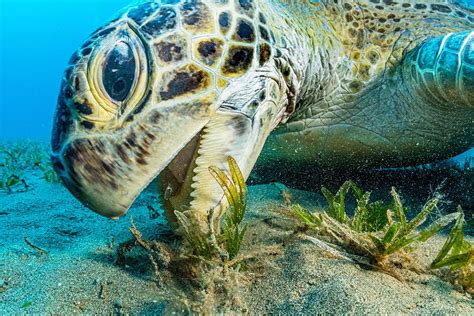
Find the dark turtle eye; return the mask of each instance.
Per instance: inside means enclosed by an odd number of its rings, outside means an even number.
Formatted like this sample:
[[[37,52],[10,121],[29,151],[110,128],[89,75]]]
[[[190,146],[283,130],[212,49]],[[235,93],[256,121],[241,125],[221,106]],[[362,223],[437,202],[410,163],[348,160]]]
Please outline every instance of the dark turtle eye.
[[[116,101],[122,102],[126,100],[130,93],[134,83],[136,75],[136,61],[131,47],[126,42],[118,42],[115,46],[109,53],[105,60],[105,64],[103,70],[103,85],[108,95]]]

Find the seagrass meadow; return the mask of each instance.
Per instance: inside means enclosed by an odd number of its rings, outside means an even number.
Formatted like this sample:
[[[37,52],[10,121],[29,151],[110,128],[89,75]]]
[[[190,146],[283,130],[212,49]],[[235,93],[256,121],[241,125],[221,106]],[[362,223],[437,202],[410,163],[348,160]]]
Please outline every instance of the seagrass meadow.
[[[452,250],[449,244],[460,230],[464,231],[462,243],[472,243],[472,209],[465,206],[463,218],[451,201],[467,197],[446,192],[442,187],[432,192],[428,189],[415,193],[413,187],[426,184],[420,174],[427,176],[430,170],[418,168],[410,179],[406,174],[401,182],[392,181],[399,189],[390,195],[390,189],[375,183],[371,186],[360,177],[359,187],[350,182],[358,196],[353,196],[347,184],[338,194],[334,195],[341,182],[326,180],[326,198],[316,186],[313,191],[294,189],[281,183],[249,184],[243,192],[246,197],[245,216],[237,232],[243,236],[237,252],[226,239],[232,227],[232,213],[222,223],[223,235],[217,235],[218,247],[200,248],[177,235],[166,219],[153,183],[137,200],[130,215],[117,222],[96,216],[75,200],[47,169],[48,144],[33,142],[2,143],[2,171],[5,181],[0,193],[1,242],[0,309],[5,314],[62,313],[97,313],[150,314],[205,312],[358,314],[363,313],[414,313],[471,314],[473,309],[471,296],[461,276],[467,265],[450,272],[450,265],[467,261],[469,249]],[[423,243],[417,240],[385,259],[377,255],[377,243],[371,244],[370,234],[389,242],[388,209],[397,210],[392,206],[394,197],[401,200],[407,225],[422,218],[418,216],[425,205],[431,210],[415,234],[406,233],[409,238],[424,236],[442,221],[450,224]],[[353,213],[365,205],[368,215],[376,211],[386,214],[382,222],[370,221],[378,227],[365,226],[362,216]],[[472,176],[466,171],[443,164],[444,178],[453,172],[457,179]],[[225,175],[214,170],[232,188],[231,174]],[[392,214],[392,226],[398,226],[402,217]],[[360,200],[369,189],[372,196],[364,202]],[[13,173],[18,180],[15,184],[8,180]],[[317,216],[305,223],[303,215]],[[340,193],[344,194],[344,205],[341,209]],[[206,244],[213,239],[204,238],[202,243]],[[409,179],[412,186],[402,186]],[[353,216],[359,216],[358,225]]]
[[[469,0],[0,0],[0,315],[474,315],[474,3]]]

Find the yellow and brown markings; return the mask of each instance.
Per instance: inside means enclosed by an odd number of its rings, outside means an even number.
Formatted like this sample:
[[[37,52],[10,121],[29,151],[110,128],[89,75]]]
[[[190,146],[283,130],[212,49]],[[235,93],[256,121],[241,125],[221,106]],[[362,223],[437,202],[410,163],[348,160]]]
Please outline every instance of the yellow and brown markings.
[[[156,137],[150,130],[150,129],[147,125],[137,124],[119,140],[111,145],[112,151],[114,151],[112,154],[113,157],[119,157],[125,164],[118,163],[117,166],[126,166],[130,163],[134,162],[139,165],[147,165],[150,161],[152,143],[155,141]]]
[[[75,185],[75,192],[81,192],[81,183],[99,183],[116,190],[118,189],[118,185],[116,182],[116,173],[121,171],[117,169],[118,164],[111,159],[105,159],[109,156],[105,145],[101,140],[95,139],[79,139],[71,143],[64,153],[64,161],[68,167],[68,175]]]
[[[229,48],[226,54],[226,58],[221,70],[224,75],[230,77],[237,77],[243,75],[251,66],[253,61],[255,48],[246,46],[238,46],[234,45]]]
[[[217,83],[216,89],[221,89],[228,84],[225,79],[220,77],[236,78],[242,76],[254,65],[262,65],[269,61],[272,55],[272,48],[269,44],[274,42],[274,34],[267,28],[267,19],[263,13],[258,11],[256,2],[251,0],[234,0],[230,1],[218,0],[211,1],[211,6],[206,2],[198,0],[180,1],[176,6],[178,14],[179,26],[187,35],[182,38],[177,38],[172,35],[165,38],[159,37],[155,45],[157,52],[160,66],[165,67],[174,62],[184,62],[191,56],[186,56],[187,49],[186,43],[191,37],[192,45],[191,50],[194,61],[201,67],[209,70],[218,66],[220,70],[219,74],[209,73],[211,77],[218,76],[210,81]],[[193,87],[196,83],[198,90],[203,85],[197,84],[199,76],[189,76],[185,81],[192,83],[189,87]],[[185,77],[182,72],[177,80]],[[170,96],[161,90],[165,98]],[[205,37],[195,37],[205,33]],[[174,89],[167,86],[166,91]],[[221,34],[216,36],[215,31]],[[266,45],[260,45],[265,41]]]
[[[183,3],[180,8],[182,18],[182,22],[183,26],[188,32],[195,33],[213,33],[215,28],[214,25],[214,18],[209,7],[201,1],[197,0],[188,0]]]
[[[67,177],[72,181],[67,185],[77,194],[82,194],[82,183],[97,183],[112,190],[119,190],[119,185],[115,179],[122,177],[130,172],[131,164],[144,166],[149,163],[151,146],[156,137],[147,126],[138,124],[115,141],[111,138],[103,140],[87,138],[74,140],[67,148],[64,154],[64,162],[71,167],[67,169],[68,174]]]
[[[262,43],[258,45],[259,55],[259,65],[262,66],[270,60],[271,54],[271,47],[266,43]]]
[[[193,91],[208,83],[198,84],[199,79],[205,80],[209,75],[219,90],[228,84],[218,80],[223,77],[234,78],[241,76],[253,66],[262,65],[271,59],[273,50],[269,44],[275,42],[275,34],[267,27],[268,19],[263,12],[258,10],[257,2],[253,0],[215,0],[211,1],[189,0],[181,1],[161,1],[160,5],[153,3],[147,3],[133,8],[127,13],[128,17],[140,25],[140,31],[155,35],[153,45],[156,49],[158,67],[165,68],[174,63],[183,64],[192,57],[188,55],[189,51],[198,67],[208,69],[210,73],[202,77],[195,74],[184,80],[184,72],[180,74],[176,80],[182,79],[191,84],[183,89],[183,93],[191,86]],[[165,91],[178,89],[170,87],[165,82],[166,88],[159,94],[164,94],[165,98],[170,97]],[[170,16],[170,22],[166,23],[161,17]],[[159,31],[144,28],[146,24],[152,26]],[[220,71],[215,75],[211,70],[218,67]],[[169,29],[169,35],[162,33],[161,29]],[[170,77],[169,72],[165,77]]]
[[[87,116],[93,114],[92,108],[93,106],[87,99],[79,101],[80,100],[73,100],[74,96],[74,91],[82,91],[83,87],[83,82],[77,74],[73,74],[73,68],[69,68],[65,74],[64,82],[62,90],[63,90],[62,102],[65,104],[69,104],[78,116]]]
[[[228,87],[229,83],[229,81],[227,80],[222,78],[218,78],[217,81],[217,87],[222,90],[223,89],[227,87]]]
[[[217,95],[214,91],[209,93],[198,97],[198,98],[183,104],[179,107],[178,113],[183,115],[198,116],[202,116],[209,115],[212,113],[215,102]]]
[[[158,62],[160,66],[166,66],[172,63],[179,62],[188,58],[187,53],[187,40],[182,36],[178,34],[174,34],[161,39],[154,44],[156,48],[158,57]]]
[[[178,97],[186,96],[209,88],[211,83],[211,77],[209,73],[196,65],[189,64],[174,70],[164,73],[162,77],[160,96],[163,101],[169,100]]]
[[[147,128],[142,125],[138,125],[136,129],[137,130],[137,134],[133,131],[126,137],[126,141],[125,145],[130,144],[129,150],[134,153],[134,158],[137,164],[142,165],[146,165],[149,163],[149,159],[151,154],[150,151],[152,142],[156,139],[156,136],[152,133]]]
[[[62,113],[55,116],[61,120],[54,124],[59,130],[54,132],[55,137],[65,139],[65,129],[67,124],[71,125],[74,119],[77,123],[79,128],[85,131],[104,128],[107,122],[116,117],[116,112],[109,111],[98,105],[88,86],[88,81],[83,71],[76,71],[74,67],[70,67],[66,70],[61,89],[61,94],[58,100],[58,113]]]
[[[241,42],[251,43],[255,41],[256,37],[254,26],[252,21],[243,18],[239,18],[237,21],[237,26],[234,34],[233,35],[232,39],[236,41]]]
[[[142,98],[137,101],[136,109],[128,109],[125,118],[120,117],[123,111],[121,104],[112,109],[110,104],[104,104],[102,95],[87,85],[89,80],[85,72],[78,75],[73,66],[68,69],[63,102],[69,109],[71,117],[76,120],[75,126],[84,132],[106,128],[114,128],[120,124],[131,124],[135,115],[151,100],[163,101],[203,94],[207,90],[221,90],[228,86],[230,80],[242,76],[254,66],[262,66],[270,60],[274,51],[270,44],[275,42],[275,36],[268,26],[268,19],[264,12],[258,10],[256,1],[248,0],[216,0],[212,1],[190,0],[164,0],[159,2],[146,2],[130,8],[124,15],[131,26],[141,34],[152,51],[151,55],[155,57],[148,71],[148,86]],[[71,59],[72,65],[85,64],[94,52],[95,43],[109,36],[117,36],[117,31],[125,24],[118,20],[98,30],[92,36]]]
[[[213,67],[217,65],[220,60],[222,56],[224,44],[223,40],[219,38],[199,38],[193,42],[193,53],[196,60],[208,66]]]

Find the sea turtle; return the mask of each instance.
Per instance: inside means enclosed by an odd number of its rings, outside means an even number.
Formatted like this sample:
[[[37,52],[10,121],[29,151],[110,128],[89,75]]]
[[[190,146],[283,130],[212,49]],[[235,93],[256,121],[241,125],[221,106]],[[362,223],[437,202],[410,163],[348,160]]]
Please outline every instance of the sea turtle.
[[[235,157],[247,178],[260,155],[260,163],[277,169],[289,163],[310,171],[315,164],[364,164],[368,166],[398,166],[440,160],[465,151],[474,145],[474,9],[470,0],[157,0],[136,2],[120,12],[116,18],[92,34],[71,58],[63,79],[54,126],[52,145],[54,166],[69,190],[88,207],[105,216],[117,218],[124,214],[141,191],[158,175],[165,209],[191,210],[205,221],[209,210],[222,205],[223,192],[207,169],[211,165],[226,169],[226,156]]]

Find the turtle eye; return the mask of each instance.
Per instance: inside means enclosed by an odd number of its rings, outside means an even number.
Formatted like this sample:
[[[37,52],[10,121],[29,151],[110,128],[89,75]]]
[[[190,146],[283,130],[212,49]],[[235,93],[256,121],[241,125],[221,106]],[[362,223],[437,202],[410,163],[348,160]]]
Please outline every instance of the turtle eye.
[[[132,49],[126,42],[121,41],[116,43],[115,47],[109,52],[105,59],[102,78],[103,86],[110,97],[117,102],[124,102],[129,96],[136,80],[136,60]]]

